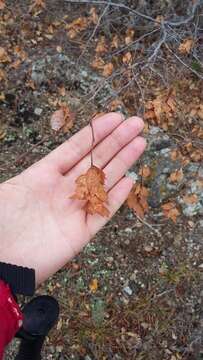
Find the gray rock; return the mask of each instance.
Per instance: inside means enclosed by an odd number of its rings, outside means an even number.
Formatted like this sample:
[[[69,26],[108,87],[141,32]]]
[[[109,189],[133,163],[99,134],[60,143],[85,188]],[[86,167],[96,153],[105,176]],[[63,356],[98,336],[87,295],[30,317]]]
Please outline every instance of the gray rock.
[[[124,293],[125,293],[129,296],[131,296],[133,294],[133,290],[128,286],[125,286],[123,289]]]
[[[34,110],[34,114],[38,116],[40,116],[42,114],[43,110],[44,109],[39,108],[35,108]]]
[[[187,183],[187,187],[186,191],[184,195],[190,195],[195,194],[197,197],[197,202],[193,204],[189,204],[184,201],[184,197],[178,197],[178,201],[182,208],[182,210],[185,216],[190,217],[197,215],[197,214],[202,215],[203,215],[203,189],[202,184],[198,181],[192,180]]]
[[[98,103],[104,103],[106,99],[110,96],[114,95],[114,91],[111,87],[109,83],[102,77],[97,74],[89,68],[81,65],[78,67],[72,59],[66,55],[62,54],[54,54],[52,55],[48,55],[43,58],[33,61],[32,66],[31,77],[37,86],[41,86],[44,84],[49,84],[51,80],[54,84],[58,84],[62,83],[68,88],[70,88],[72,92],[77,91],[77,95],[82,95],[80,96],[88,95],[88,99],[92,97],[96,99]]]

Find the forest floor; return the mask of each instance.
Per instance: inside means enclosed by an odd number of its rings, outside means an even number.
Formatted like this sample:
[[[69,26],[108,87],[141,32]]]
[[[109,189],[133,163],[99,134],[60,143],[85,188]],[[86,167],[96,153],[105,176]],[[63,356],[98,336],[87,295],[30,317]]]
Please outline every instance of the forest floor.
[[[53,295],[60,303],[60,317],[58,323],[47,339],[42,359],[107,360],[187,360],[202,360],[202,303],[203,289],[201,285],[203,267],[202,258],[203,218],[203,169],[202,165],[203,135],[203,84],[196,75],[189,72],[181,72],[178,67],[172,69],[174,80],[164,87],[155,79],[151,79],[145,92],[145,136],[148,142],[148,147],[143,157],[131,170],[131,176],[142,182],[149,192],[148,199],[149,208],[142,220],[125,204],[80,255],[62,269],[39,288],[37,294]],[[78,61],[84,34],[87,27],[84,20],[84,7],[74,7],[70,17],[68,4],[64,1],[41,1],[41,6],[30,8],[30,1],[6,1],[6,6],[0,12],[1,45],[0,52],[0,182],[17,174],[41,158],[88,123],[92,114],[110,110],[122,111],[127,115],[141,114],[140,92],[134,82],[119,96],[113,98],[116,86],[103,81],[112,71],[110,59],[105,68],[91,65],[94,58],[94,49]],[[50,116],[65,103],[75,114],[74,124],[68,133],[54,133],[50,125]],[[12,342],[5,359],[12,360],[18,343]],[[104,50],[104,40],[97,35],[95,41]],[[96,96],[91,95],[98,84],[102,84]],[[128,54],[123,60],[126,66],[131,59]],[[141,77],[139,85],[145,87],[145,79]],[[72,21],[79,18],[80,29]],[[95,22],[96,13],[94,9],[91,16]]]

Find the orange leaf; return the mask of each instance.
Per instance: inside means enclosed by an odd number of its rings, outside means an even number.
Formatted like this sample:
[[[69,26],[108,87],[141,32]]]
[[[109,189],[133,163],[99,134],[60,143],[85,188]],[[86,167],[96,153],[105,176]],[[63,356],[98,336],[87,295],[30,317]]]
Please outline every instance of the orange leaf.
[[[127,29],[126,33],[125,42],[126,45],[130,44],[133,40],[135,31],[132,29]]]
[[[178,159],[180,155],[177,149],[173,149],[175,150],[172,150],[170,154],[171,160],[175,161],[176,160]]]
[[[140,169],[139,174],[139,175],[143,176],[145,178],[149,177],[151,175],[151,171],[149,166],[145,165]]]
[[[3,10],[4,9],[6,5],[4,0],[0,0],[0,10]]]
[[[145,112],[144,117],[145,120],[151,119],[155,118],[155,114],[154,110],[149,110]]]
[[[143,218],[145,214],[148,210],[149,209],[147,201],[148,194],[148,190],[146,187],[142,186],[139,184],[135,184],[129,195],[127,199],[127,203],[129,207],[129,208],[133,209],[136,214],[137,215],[141,218]]]
[[[61,130],[62,128],[65,133],[73,126],[74,114],[70,112],[69,108],[67,106],[63,105],[60,109],[56,111],[52,114],[50,122],[52,130],[57,131]]]
[[[127,52],[123,57],[122,60],[124,64],[130,64],[132,61],[132,56],[131,52]]]
[[[69,30],[68,33],[68,35],[70,38],[71,39],[75,38],[78,33],[86,29],[89,23],[89,20],[85,17],[78,17],[69,24],[66,25],[66,29]]]
[[[46,8],[45,0],[34,0],[33,4],[31,5],[29,11],[31,11],[35,8]]]
[[[102,35],[98,42],[96,48],[96,50],[95,50],[97,54],[99,54],[106,53],[108,50],[106,43],[105,37],[103,36]]]
[[[169,202],[163,205],[162,206],[163,211],[165,216],[169,219],[171,219],[175,224],[177,220],[177,218],[180,214],[179,210],[176,208],[176,204],[172,202]]]
[[[193,40],[191,39],[186,39],[179,45],[178,49],[180,53],[185,54],[189,54],[193,46]]]
[[[4,70],[2,69],[0,69],[0,81],[5,81],[6,79],[6,74]]]
[[[94,279],[92,279],[89,285],[89,288],[92,293],[95,293],[97,291],[98,287],[98,281],[95,277]]]
[[[0,47],[0,63],[6,63],[11,61],[11,60],[5,49],[2,47]]]
[[[112,63],[108,63],[106,64],[105,65],[103,71],[103,76],[107,77],[111,75],[113,71],[113,64]]]
[[[102,58],[98,57],[96,57],[91,64],[92,67],[98,70],[103,69],[105,65],[104,60]]]
[[[187,204],[193,204],[197,203],[198,199],[197,195],[195,194],[188,194],[187,196],[186,194],[183,198],[183,201]]]
[[[84,208],[87,213],[92,214],[98,214],[104,217],[108,217],[110,213],[108,209],[104,205],[106,202],[107,204],[108,196],[104,188],[105,175],[103,171],[95,166],[91,166],[86,173],[80,176],[76,180],[76,187],[75,194],[71,197],[72,199],[85,200],[86,202]]]
[[[111,48],[116,48],[116,50],[119,46],[119,40],[118,35],[114,35],[112,41],[111,46],[113,47]]]
[[[183,178],[183,173],[182,169],[178,170],[177,170],[170,174],[169,181],[172,182],[180,182]]]
[[[98,15],[96,11],[96,8],[94,7],[93,6],[90,10],[90,16],[91,14],[90,19],[92,20],[93,24],[97,25],[95,24],[97,24],[99,19]]]

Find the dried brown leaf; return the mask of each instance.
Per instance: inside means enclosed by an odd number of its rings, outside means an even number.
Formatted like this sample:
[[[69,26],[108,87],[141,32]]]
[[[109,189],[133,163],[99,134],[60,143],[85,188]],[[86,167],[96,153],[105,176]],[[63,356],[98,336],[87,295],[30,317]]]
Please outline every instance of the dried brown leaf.
[[[95,293],[97,291],[98,287],[98,281],[95,277],[94,279],[92,279],[89,285],[89,288],[92,293]]]
[[[0,0],[0,10],[3,10],[4,9],[6,5],[4,0]]]
[[[10,57],[5,49],[6,48],[0,47],[0,63],[6,63],[11,62],[11,58]]]
[[[149,166],[145,165],[140,169],[139,174],[140,175],[144,178],[146,178],[150,176],[151,175],[151,171]]]
[[[186,39],[179,45],[178,49],[181,54],[189,54],[192,48],[194,43],[192,39]]]
[[[103,69],[103,76],[107,77],[111,75],[113,71],[113,67],[114,68],[112,63],[109,63],[105,64],[105,65]]]
[[[105,37],[103,36],[101,36],[98,42],[95,50],[97,54],[102,54],[107,52],[108,50],[108,46],[107,48]]]
[[[148,194],[148,189],[140,184],[135,184],[129,195],[127,199],[127,204],[129,207],[129,208],[133,209],[136,214],[141,218],[143,218],[146,212],[148,212],[149,209],[147,200]]]
[[[61,129],[66,133],[73,125],[74,118],[74,114],[70,112],[69,108],[67,106],[63,105],[59,110],[57,110],[52,114],[50,122],[52,130],[57,131],[61,130]]]
[[[189,194],[187,195],[186,195],[183,197],[183,201],[187,204],[193,204],[197,203],[198,199],[198,196],[195,194]]]
[[[132,56],[131,52],[128,52],[123,56],[122,61],[124,64],[130,64],[132,61]]]
[[[183,173],[182,169],[178,170],[177,170],[170,174],[169,181],[172,182],[180,182],[183,178]]]
[[[104,217],[108,217],[110,213],[108,209],[103,205],[107,203],[108,197],[107,193],[104,188],[105,176],[104,172],[96,166],[91,166],[86,173],[80,176],[76,180],[76,187],[75,194],[71,197],[72,199],[85,200],[86,202],[84,208],[87,213],[92,214],[98,214]]]
[[[169,202],[163,205],[162,206],[163,212],[165,217],[168,217],[166,218],[171,219],[175,224],[177,220],[177,218],[180,214],[179,210],[176,208],[176,204],[173,202]]]

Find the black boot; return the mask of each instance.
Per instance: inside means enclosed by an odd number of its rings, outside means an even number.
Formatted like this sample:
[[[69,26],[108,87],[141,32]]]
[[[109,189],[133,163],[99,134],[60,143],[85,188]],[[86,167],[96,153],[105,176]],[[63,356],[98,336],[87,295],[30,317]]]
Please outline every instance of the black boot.
[[[25,306],[23,310],[24,319],[22,328],[19,331],[16,336],[21,339],[18,355],[16,356],[15,360],[41,360],[41,351],[46,337],[51,328],[54,326],[58,319],[59,313],[59,306],[57,301],[53,297],[47,296],[38,296]]]

